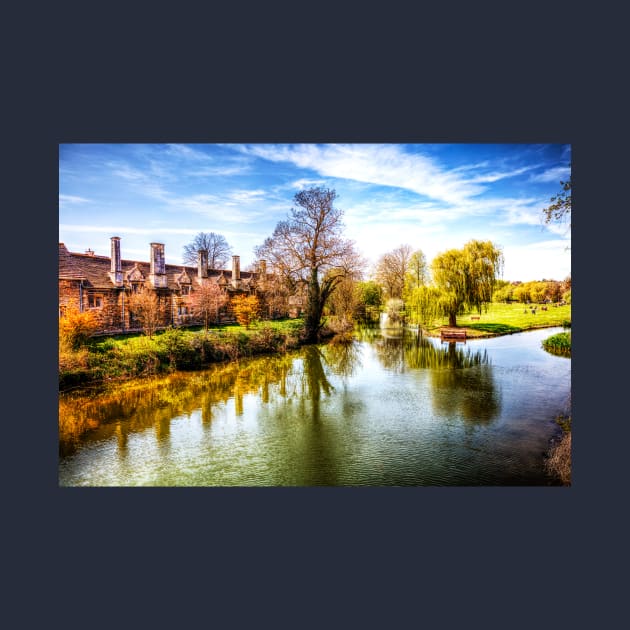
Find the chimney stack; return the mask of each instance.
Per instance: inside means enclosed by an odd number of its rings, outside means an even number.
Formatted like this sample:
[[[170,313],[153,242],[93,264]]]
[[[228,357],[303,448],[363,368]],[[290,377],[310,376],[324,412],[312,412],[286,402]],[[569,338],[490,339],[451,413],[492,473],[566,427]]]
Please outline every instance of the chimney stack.
[[[121,262],[120,237],[115,236],[111,238],[111,259],[110,278],[115,286],[122,286],[123,280]]]
[[[150,243],[150,281],[155,288],[165,288],[167,285],[166,280],[165,265],[164,244],[160,243]]]
[[[259,261],[259,273],[262,280],[266,280],[266,259],[265,261],[264,259]]]
[[[240,283],[240,256],[236,255],[232,255],[232,283],[234,288],[238,288],[238,284]]]
[[[198,250],[198,279],[206,278],[208,274],[208,250]]]

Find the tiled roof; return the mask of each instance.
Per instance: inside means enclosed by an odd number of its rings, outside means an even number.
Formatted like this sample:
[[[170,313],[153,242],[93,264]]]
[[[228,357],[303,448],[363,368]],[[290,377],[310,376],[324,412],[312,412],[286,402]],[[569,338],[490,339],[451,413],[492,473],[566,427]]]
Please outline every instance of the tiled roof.
[[[84,276],[74,257],[67,249],[63,243],[59,243],[59,278],[68,279],[82,279]]]
[[[114,285],[110,279],[111,261],[109,257],[92,254],[85,254],[69,252],[63,243],[59,243],[59,278],[85,279],[86,285],[98,289],[112,288]],[[196,267],[166,264],[167,288],[174,290],[179,288],[178,280],[184,269],[193,281],[193,285],[198,272]],[[150,269],[150,263],[122,259],[121,266],[126,284],[127,281],[127,273],[137,266],[144,276],[146,281],[149,281]],[[216,280],[222,274],[231,280],[231,270],[208,270],[208,278]],[[241,271],[241,280],[249,279],[256,274],[250,272]]]

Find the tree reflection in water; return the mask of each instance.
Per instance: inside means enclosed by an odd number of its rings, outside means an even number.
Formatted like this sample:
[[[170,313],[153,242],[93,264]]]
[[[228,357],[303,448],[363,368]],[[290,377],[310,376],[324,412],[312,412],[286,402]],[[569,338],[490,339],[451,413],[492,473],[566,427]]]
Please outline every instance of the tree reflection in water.
[[[319,400],[335,391],[329,380],[324,366],[336,375],[349,376],[357,369],[360,351],[351,343],[328,347],[306,346],[300,351],[277,356],[268,356],[215,366],[205,371],[176,373],[161,377],[122,383],[93,394],[62,394],[59,401],[59,449],[62,456],[72,453],[81,441],[87,438],[102,440],[115,435],[121,450],[125,448],[128,434],[152,428],[161,443],[167,443],[172,419],[200,410],[202,422],[209,425],[216,406],[233,400],[235,416],[243,415],[243,397],[256,394],[265,405],[280,399],[294,399],[312,402],[312,419],[319,419]]]
[[[391,338],[381,338],[376,341],[375,346],[378,359],[385,368],[396,373],[403,373],[411,369],[429,369],[432,381],[432,397],[435,410],[450,417],[461,415],[464,419],[474,422],[490,422],[498,415],[500,408],[494,384],[491,365],[486,352],[473,351],[469,348],[463,349],[454,342],[448,342],[447,347],[439,346],[420,335],[413,334],[399,339]]]
[[[62,456],[71,454],[82,441],[101,440],[114,437],[121,451],[125,451],[128,434],[153,429],[158,441],[165,446],[169,440],[171,422],[175,418],[199,412],[204,425],[210,424],[218,408],[234,400],[234,412],[237,417],[244,413],[244,397],[255,394],[264,406],[296,400],[303,416],[317,424],[321,418],[321,400],[336,392],[329,376],[341,377],[342,391],[337,392],[341,405],[338,412],[343,414],[348,405],[356,415],[357,400],[349,398],[345,388],[345,380],[355,375],[361,365],[361,344],[351,342],[321,346],[306,346],[298,351],[276,356],[268,356],[219,365],[205,371],[177,373],[151,379],[122,383],[91,395],[61,394],[59,404],[59,449]],[[401,373],[411,370],[431,369],[433,403],[436,410],[449,415],[458,414],[470,421],[491,421],[499,410],[487,354],[458,349],[453,342],[444,350],[421,336],[409,335],[398,338],[383,338],[376,335],[372,342],[379,360],[386,369]]]

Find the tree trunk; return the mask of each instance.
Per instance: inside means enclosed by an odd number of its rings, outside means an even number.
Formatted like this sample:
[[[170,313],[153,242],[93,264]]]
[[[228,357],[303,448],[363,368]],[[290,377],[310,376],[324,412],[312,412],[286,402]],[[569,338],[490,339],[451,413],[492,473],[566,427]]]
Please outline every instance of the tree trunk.
[[[308,343],[316,343],[319,339],[319,333],[322,308],[320,297],[320,289],[317,274],[317,268],[311,269],[311,276],[308,289],[308,296],[307,311],[305,323],[305,338]]]
[[[451,312],[450,314],[449,312],[449,326],[452,327],[456,327],[456,314],[455,312]]]

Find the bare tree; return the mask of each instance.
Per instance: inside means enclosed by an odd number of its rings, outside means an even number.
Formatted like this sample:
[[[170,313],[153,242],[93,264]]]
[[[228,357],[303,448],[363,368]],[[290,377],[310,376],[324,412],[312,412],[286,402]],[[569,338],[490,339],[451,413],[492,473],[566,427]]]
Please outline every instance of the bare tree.
[[[129,299],[129,311],[131,316],[138,321],[147,336],[151,339],[157,328],[163,321],[165,310],[164,306],[154,291],[146,288],[140,292],[132,294]]]
[[[391,298],[402,298],[407,274],[413,250],[410,245],[402,245],[392,251],[385,254],[379,259],[376,269],[376,279],[384,288],[387,296]]]
[[[290,211],[289,218],[278,223],[273,233],[256,251],[258,258],[270,261],[274,269],[282,275],[290,286],[304,285],[307,289],[307,298],[305,324],[305,337],[308,342],[317,342],[321,330],[323,308],[338,284],[347,276],[361,267],[362,262],[352,242],[343,237],[342,211],[333,206],[337,196],[334,190],[318,187],[299,191],[294,198],[296,206]]]
[[[223,269],[227,264],[231,255],[232,249],[226,240],[222,235],[212,232],[208,233],[200,232],[195,236],[194,240],[183,248],[183,263],[193,266],[197,264],[199,250],[204,250],[208,252],[208,267],[211,269]]]
[[[191,297],[192,308],[194,316],[202,318],[204,322],[204,329],[207,330],[209,321],[212,320],[216,322],[219,318],[219,310],[228,302],[228,297],[224,290],[215,282],[207,281],[194,291]]]

